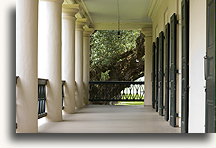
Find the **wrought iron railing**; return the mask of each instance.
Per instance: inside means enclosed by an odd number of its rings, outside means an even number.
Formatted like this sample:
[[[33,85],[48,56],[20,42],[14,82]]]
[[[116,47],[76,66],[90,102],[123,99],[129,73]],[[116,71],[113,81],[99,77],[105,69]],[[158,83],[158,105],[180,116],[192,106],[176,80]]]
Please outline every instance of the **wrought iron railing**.
[[[62,111],[64,108],[64,93],[65,81],[62,81]]]
[[[46,107],[46,98],[47,100],[46,93],[46,87],[48,80],[46,79],[38,79],[38,119],[42,118],[43,117],[47,116]],[[64,89],[65,81],[62,81],[62,109],[64,109]],[[17,79],[20,77],[16,76],[16,82],[17,84]]]
[[[48,80],[44,79],[38,79],[38,119],[39,119],[43,117],[47,116],[46,107],[46,87]]]
[[[144,101],[144,82],[134,82],[110,81],[104,82],[101,81],[97,82],[89,82],[90,86],[90,97],[89,101],[93,102],[96,101]]]

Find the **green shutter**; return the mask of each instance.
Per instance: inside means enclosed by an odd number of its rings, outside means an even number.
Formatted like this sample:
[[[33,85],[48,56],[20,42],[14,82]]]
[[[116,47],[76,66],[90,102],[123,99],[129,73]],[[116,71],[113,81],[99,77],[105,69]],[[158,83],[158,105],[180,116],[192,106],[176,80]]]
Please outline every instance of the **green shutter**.
[[[170,56],[169,51],[170,53],[170,24],[168,23],[165,27],[165,109],[164,107],[165,111],[164,118],[167,122],[169,119],[169,63],[170,59],[169,61]]]
[[[159,47],[159,39],[157,36],[156,43],[155,58],[155,89],[156,87],[155,92],[155,107],[157,113],[158,111],[158,70],[159,72],[158,67],[158,63],[159,53],[158,55]]]
[[[170,37],[171,41],[170,56],[169,73],[169,88],[170,108],[170,125],[174,127],[176,126],[176,119],[177,115],[176,110],[176,71],[177,73],[176,66],[176,56],[177,38],[177,18],[176,14],[173,14],[171,18],[171,26],[170,24],[171,32]]]
[[[189,106],[189,0],[182,0],[182,7],[181,5],[182,13],[182,81],[181,79],[182,86],[182,95],[181,112],[181,132],[184,133],[188,133],[188,124]]]
[[[216,131],[216,109],[215,104],[216,100],[215,93],[215,26],[215,9],[216,5],[215,0],[207,0],[207,31],[206,29],[207,35],[207,54],[205,58],[205,68],[206,88],[206,126],[205,124],[206,129],[206,133],[215,133]]]
[[[160,31],[159,38],[159,49],[158,54],[159,52],[159,56],[158,60],[159,58],[158,65],[159,66],[158,69],[159,69],[158,74],[158,99],[159,115],[161,115],[162,117],[163,113],[163,107],[164,109],[163,101],[164,101],[163,99],[164,95],[163,97],[164,87],[164,35],[163,30],[161,33]]]
[[[155,108],[155,54],[156,46],[154,41],[152,48],[152,108]]]

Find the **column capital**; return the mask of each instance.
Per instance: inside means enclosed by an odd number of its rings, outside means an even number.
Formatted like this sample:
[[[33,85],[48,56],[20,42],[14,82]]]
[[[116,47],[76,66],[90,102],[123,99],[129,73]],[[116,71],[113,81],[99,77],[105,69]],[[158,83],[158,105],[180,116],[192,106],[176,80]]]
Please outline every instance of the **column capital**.
[[[90,35],[94,32],[94,28],[90,28],[85,26],[83,27],[84,29],[83,36],[86,37],[90,37]]]
[[[76,13],[78,13],[80,8],[80,5],[78,4],[63,4],[62,6],[62,10],[63,16],[70,16],[75,17]]]
[[[87,23],[87,19],[85,18],[78,18],[76,21],[76,30],[83,30],[83,26]]]
[[[65,1],[63,0],[38,0],[41,1],[54,2],[61,4]]]
[[[152,27],[145,27],[141,29],[141,31],[145,36],[146,37],[152,37]]]

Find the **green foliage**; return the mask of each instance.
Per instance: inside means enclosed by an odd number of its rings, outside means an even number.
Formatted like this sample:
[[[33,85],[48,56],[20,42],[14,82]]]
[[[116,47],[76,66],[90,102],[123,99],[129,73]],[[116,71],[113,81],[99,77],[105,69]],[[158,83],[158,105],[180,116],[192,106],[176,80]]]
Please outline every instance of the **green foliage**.
[[[100,81],[105,81],[109,79],[110,78],[109,74],[110,70],[109,70],[105,72],[103,72],[101,73],[101,77]]]
[[[119,33],[121,33],[121,37],[119,39],[117,33],[119,31],[111,30],[113,31],[102,30],[101,31],[97,31],[92,35],[91,40],[91,69],[93,69],[96,67],[98,68],[99,66],[102,70],[103,66],[105,66],[111,64],[113,59],[119,58],[119,55],[136,47],[136,40],[140,33],[139,31],[129,30],[131,31],[125,30],[123,30]]]

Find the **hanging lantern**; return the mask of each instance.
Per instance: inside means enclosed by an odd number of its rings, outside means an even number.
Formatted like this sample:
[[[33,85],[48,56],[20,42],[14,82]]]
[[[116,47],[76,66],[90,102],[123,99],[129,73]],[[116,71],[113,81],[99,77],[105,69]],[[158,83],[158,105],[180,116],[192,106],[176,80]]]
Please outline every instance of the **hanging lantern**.
[[[117,0],[117,14],[118,20],[117,24],[118,26],[117,25],[118,29],[117,35],[119,39],[121,38],[120,31],[120,17],[119,4],[119,0]]]
[[[119,39],[121,37],[120,32],[120,30],[118,30],[118,35],[117,33],[118,37]]]

